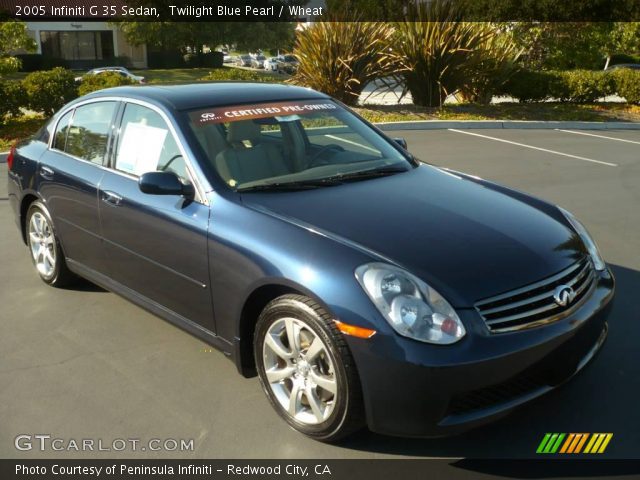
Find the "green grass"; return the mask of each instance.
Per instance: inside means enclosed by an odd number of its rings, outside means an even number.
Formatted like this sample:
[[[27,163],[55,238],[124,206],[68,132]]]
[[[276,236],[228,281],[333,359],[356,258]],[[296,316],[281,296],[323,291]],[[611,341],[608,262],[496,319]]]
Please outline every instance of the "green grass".
[[[418,107],[411,105],[372,106],[356,109],[361,116],[374,123],[420,120],[517,120],[540,121],[597,121],[604,122],[609,121],[640,122],[640,106],[615,103],[581,104],[558,103],[522,104],[516,103],[505,103],[493,105],[479,105],[473,104],[445,105],[442,109]]]
[[[254,70],[225,66],[217,69],[210,68],[161,69],[133,70],[133,74],[144,76],[147,82],[153,84],[187,83],[204,81],[211,72],[215,72],[217,77],[221,80],[227,79],[235,80],[245,72],[260,76],[262,81],[270,81],[277,82],[282,81],[287,77],[278,73]]]
[[[132,70],[133,74],[144,76],[148,83],[175,83],[196,82],[209,73],[212,68],[185,68],[183,69],[159,69],[137,70]]]

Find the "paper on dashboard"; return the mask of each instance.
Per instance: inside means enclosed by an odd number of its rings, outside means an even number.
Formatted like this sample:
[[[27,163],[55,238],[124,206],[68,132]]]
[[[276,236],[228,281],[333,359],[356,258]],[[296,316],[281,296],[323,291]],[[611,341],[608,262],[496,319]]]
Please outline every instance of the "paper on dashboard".
[[[168,131],[164,129],[150,126],[139,123],[128,123],[121,141],[116,161],[116,169],[137,175],[140,175],[147,172],[156,171],[164,142]]]

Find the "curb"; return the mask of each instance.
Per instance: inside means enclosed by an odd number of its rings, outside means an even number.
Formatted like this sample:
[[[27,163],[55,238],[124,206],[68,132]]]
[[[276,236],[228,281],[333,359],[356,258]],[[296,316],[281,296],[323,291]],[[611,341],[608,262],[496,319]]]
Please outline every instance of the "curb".
[[[375,123],[378,128],[384,131],[397,130],[426,130],[449,129],[566,129],[589,130],[640,130],[640,122],[596,122],[574,121],[524,121],[476,120],[459,121],[439,120],[426,120],[422,121],[393,122]]]

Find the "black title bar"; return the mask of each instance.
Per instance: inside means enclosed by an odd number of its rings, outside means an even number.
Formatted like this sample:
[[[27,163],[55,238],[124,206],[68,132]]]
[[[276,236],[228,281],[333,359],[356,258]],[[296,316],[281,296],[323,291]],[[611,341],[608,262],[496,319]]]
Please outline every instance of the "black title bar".
[[[427,479],[468,480],[482,478],[574,478],[587,477],[591,480],[614,477],[620,480],[627,478],[639,478],[640,460],[565,460],[535,459],[525,460],[491,459],[474,460],[470,459],[394,460],[369,459],[357,460],[209,460],[205,459],[175,460],[60,459],[32,460],[2,459],[0,463],[0,476],[3,480],[16,479],[68,480],[89,479],[110,479],[114,480],[142,478],[181,479],[230,479],[249,478],[294,480],[298,478],[334,480],[352,480]]]
[[[425,21],[424,9],[436,10],[446,1],[456,5],[455,15],[440,19],[451,21],[490,21],[499,22],[518,21],[579,22],[640,21],[640,0],[434,0],[428,3],[421,0],[330,0],[309,2],[304,0],[108,0],[28,1],[0,0],[0,18],[5,19],[18,19],[28,21],[100,21],[229,22],[363,21]]]

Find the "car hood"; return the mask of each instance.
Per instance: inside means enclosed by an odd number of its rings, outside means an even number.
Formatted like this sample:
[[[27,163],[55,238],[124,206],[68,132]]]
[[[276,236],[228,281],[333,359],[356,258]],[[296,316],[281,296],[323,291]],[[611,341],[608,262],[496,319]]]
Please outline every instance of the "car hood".
[[[430,166],[421,166],[410,171],[392,176],[306,191],[253,193],[241,195],[246,206],[317,231],[345,243],[403,267],[424,280],[439,291],[456,307],[471,307],[476,301],[535,282],[562,270],[584,255],[584,247],[578,236],[569,228],[551,215],[549,205],[526,195],[480,180],[474,180]]]

